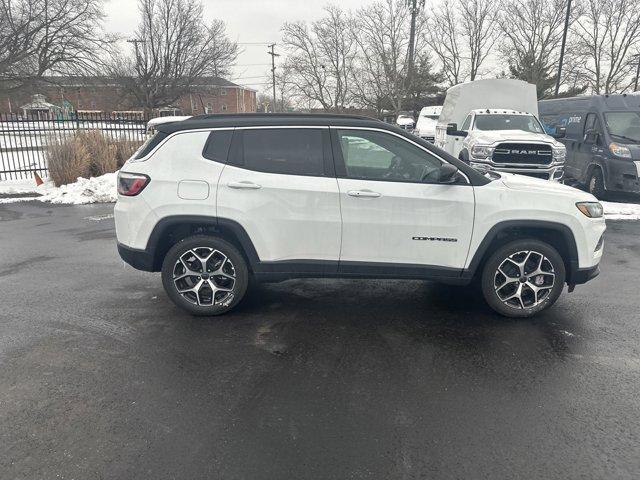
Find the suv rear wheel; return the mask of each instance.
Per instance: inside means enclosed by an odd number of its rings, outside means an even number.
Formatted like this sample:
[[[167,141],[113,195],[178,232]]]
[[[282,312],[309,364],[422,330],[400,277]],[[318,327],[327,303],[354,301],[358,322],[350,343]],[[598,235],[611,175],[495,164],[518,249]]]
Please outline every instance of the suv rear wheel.
[[[496,312],[509,317],[529,317],[553,305],[560,295],[564,286],[566,275],[564,263],[559,253],[551,246],[541,241],[533,239],[524,239],[511,242],[501,247],[494,253],[490,257],[485,264],[481,280],[483,294],[487,302]]]
[[[197,235],[182,240],[173,246],[164,258],[162,269],[162,279],[165,290],[174,303],[194,315],[203,316],[220,315],[230,310],[240,302],[246,291],[248,283],[248,272],[245,260],[238,250],[231,244],[220,238],[206,235]]]

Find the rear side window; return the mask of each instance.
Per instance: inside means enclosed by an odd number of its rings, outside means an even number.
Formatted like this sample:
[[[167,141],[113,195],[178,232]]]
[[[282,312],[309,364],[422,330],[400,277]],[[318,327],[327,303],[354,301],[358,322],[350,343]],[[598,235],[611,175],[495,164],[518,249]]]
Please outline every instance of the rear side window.
[[[238,163],[245,168],[256,171],[271,173],[313,176],[324,176],[323,129],[292,128],[282,129],[278,128],[268,129],[243,130],[238,161],[233,163]]]
[[[211,132],[206,143],[202,154],[204,158],[221,163],[226,163],[229,150],[233,135],[233,130],[218,130]]]
[[[138,159],[145,157],[169,135],[163,132],[157,132],[152,136],[148,138],[145,142],[138,150],[135,154],[133,158]]]

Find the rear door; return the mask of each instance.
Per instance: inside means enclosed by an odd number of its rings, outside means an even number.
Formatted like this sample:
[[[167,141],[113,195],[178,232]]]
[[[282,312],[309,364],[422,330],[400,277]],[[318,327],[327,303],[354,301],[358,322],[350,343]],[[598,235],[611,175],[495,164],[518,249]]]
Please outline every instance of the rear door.
[[[239,223],[250,237],[262,262],[289,262],[292,270],[297,270],[296,262],[301,266],[320,262],[323,271],[336,271],[341,239],[341,220],[337,181],[334,174],[329,133],[328,127],[248,127],[235,130],[228,162],[220,178],[217,202],[217,216],[222,219],[231,219]]]
[[[399,135],[384,130],[357,128],[332,128],[343,224],[340,271],[344,273],[377,273],[393,271],[412,276],[434,273],[455,276],[464,267],[473,228],[474,214],[474,189],[460,173],[459,183],[447,185],[437,184],[430,180],[444,161],[425,149]]]

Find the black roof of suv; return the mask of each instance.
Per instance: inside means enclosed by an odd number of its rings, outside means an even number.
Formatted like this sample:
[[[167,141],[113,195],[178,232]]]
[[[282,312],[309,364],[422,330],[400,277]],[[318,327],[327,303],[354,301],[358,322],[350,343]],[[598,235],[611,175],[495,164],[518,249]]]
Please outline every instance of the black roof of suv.
[[[169,134],[180,131],[214,128],[233,127],[268,126],[332,126],[367,127],[387,130],[402,136],[415,143],[419,144],[454,165],[469,178],[472,184],[477,186],[489,183],[489,179],[463,162],[425,140],[413,135],[398,127],[373,118],[362,116],[338,114],[311,114],[289,113],[274,114],[264,113],[246,113],[242,114],[225,114],[203,115],[191,117],[185,120],[157,125],[157,131]]]

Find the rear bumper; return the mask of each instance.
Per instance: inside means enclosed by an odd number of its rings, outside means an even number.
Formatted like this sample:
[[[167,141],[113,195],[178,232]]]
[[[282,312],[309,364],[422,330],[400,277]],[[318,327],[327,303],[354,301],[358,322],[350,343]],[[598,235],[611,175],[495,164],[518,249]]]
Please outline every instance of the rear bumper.
[[[118,252],[123,261],[135,268],[139,270],[152,272],[154,269],[154,256],[145,250],[141,250],[128,247],[122,244],[118,243],[117,248],[118,248]]]

